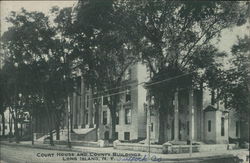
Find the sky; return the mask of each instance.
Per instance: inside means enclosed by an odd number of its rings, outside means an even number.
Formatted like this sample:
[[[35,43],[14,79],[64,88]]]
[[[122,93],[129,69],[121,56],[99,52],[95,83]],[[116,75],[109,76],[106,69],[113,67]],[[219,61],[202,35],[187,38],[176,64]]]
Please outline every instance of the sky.
[[[44,12],[45,14],[49,12],[49,11],[53,6],[57,6],[61,8],[67,7],[71,7],[75,4],[76,0],[56,0],[52,1],[48,0],[40,0],[42,1],[36,0],[22,0],[18,1],[10,0],[6,0],[4,1],[0,1],[1,7],[0,6],[1,25],[1,33],[2,33],[8,29],[9,25],[5,20],[5,16],[6,18],[10,13],[12,11],[20,11],[22,7],[28,11],[37,11]]]
[[[1,20],[1,33],[2,33],[8,29],[9,25],[5,20],[5,17],[8,16],[11,11],[19,11],[22,7],[29,11],[40,11],[46,13],[48,13],[50,8],[54,6],[57,6],[61,8],[66,7],[72,7],[76,2],[76,0],[66,0],[68,1],[60,0],[55,1],[43,0],[42,1],[36,0],[33,1],[31,0],[24,1],[24,0],[20,1],[7,0],[3,1],[0,1],[1,7],[0,6]],[[216,42],[216,46],[218,47],[220,51],[223,51],[230,52],[231,46],[236,43],[237,39],[237,36],[242,37],[245,35],[249,35],[249,29],[247,29],[247,25],[245,25],[240,27],[236,27],[232,29],[228,29],[223,31],[221,41],[217,44]]]

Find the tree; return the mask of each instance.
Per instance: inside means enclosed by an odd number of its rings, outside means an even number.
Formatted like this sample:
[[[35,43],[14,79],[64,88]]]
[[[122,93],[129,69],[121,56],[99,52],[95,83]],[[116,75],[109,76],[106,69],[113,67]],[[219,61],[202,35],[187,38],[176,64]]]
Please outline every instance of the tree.
[[[198,70],[204,69],[208,69],[202,65],[193,62],[200,60],[203,64],[206,58],[211,58],[206,62],[206,66],[214,63],[214,55],[210,53],[214,48],[210,49],[211,45],[211,41],[215,38],[220,36],[221,31],[226,28],[229,28],[235,25],[241,25],[245,23],[246,11],[247,7],[243,3],[235,2],[187,2],[165,1],[160,0],[154,1],[134,1],[130,0],[123,3],[122,5],[130,15],[130,27],[137,32],[130,32],[136,38],[140,38],[136,45],[139,50],[140,50],[142,59],[146,61],[153,75],[151,82],[152,83],[168,79],[172,79],[166,82],[162,82],[156,85],[148,84],[148,87],[151,91],[159,108],[160,116],[159,142],[162,143],[167,140],[164,134],[165,129],[164,125],[166,121],[166,117],[173,107],[172,105],[173,95],[177,88],[190,87],[194,87],[201,78],[197,74]]]
[[[42,110],[46,113],[46,117],[48,124],[48,131],[50,134],[50,144],[53,145],[53,130],[57,127],[57,133],[60,123],[55,122],[61,120],[61,113],[64,112],[64,104],[66,101],[68,95],[73,89],[73,80],[71,76],[67,75],[71,72],[70,61],[65,62],[64,59],[65,56],[64,45],[59,36],[57,35],[56,28],[51,25],[49,18],[42,13],[38,12],[28,12],[23,8],[19,14],[14,12],[6,19],[13,25],[3,35],[4,47],[9,55],[9,64],[12,69],[8,68],[8,75],[15,73],[14,88],[15,88],[14,97],[17,97],[20,93],[22,96],[22,100],[26,107],[32,115],[36,113],[31,106],[31,99],[36,99],[39,103],[43,105]],[[15,110],[19,109],[14,105]]]
[[[19,105],[20,103],[19,99],[18,101],[17,85],[21,84],[21,82],[17,84],[17,80],[20,76],[17,75],[17,70],[14,65],[10,64],[7,59],[2,69],[2,80],[1,85],[3,89],[3,101],[2,105],[5,110],[8,106],[10,112],[11,112],[13,120],[14,120],[14,130],[15,130],[14,134],[16,138],[16,142],[19,142],[19,137],[18,120],[19,114],[17,114],[21,112],[21,109]]]
[[[100,96],[108,97],[108,107],[111,113],[112,127],[112,139],[115,139],[116,115],[117,107],[120,100],[119,94],[125,93],[125,87],[122,86],[123,77],[128,67],[137,61],[132,47],[133,45],[127,36],[127,32],[119,22],[121,20],[124,13],[120,13],[118,8],[112,0],[101,1],[99,0],[94,0],[92,1],[79,1],[78,5],[75,9],[75,13],[73,28],[68,30],[68,35],[72,45],[72,56],[76,59],[76,64],[82,71],[86,84],[90,85],[96,97],[96,102],[100,104]]]
[[[6,109],[4,100],[5,100],[4,97],[5,99],[4,95],[5,89],[4,85],[4,81],[2,71],[2,69],[0,69],[0,93],[1,91],[0,98],[0,113],[2,120],[2,135],[5,135],[5,117],[4,113]]]
[[[231,51],[233,56],[233,60],[232,62],[235,68],[234,67],[233,71],[228,72],[228,83],[224,93],[226,97],[224,97],[228,108],[235,109],[238,114],[243,121],[249,121],[249,117],[246,115],[249,115],[249,108],[250,103],[249,98],[250,100],[249,91],[249,58],[250,50],[249,46],[250,40],[249,36],[245,36],[244,38],[239,38],[237,44],[233,45]]]

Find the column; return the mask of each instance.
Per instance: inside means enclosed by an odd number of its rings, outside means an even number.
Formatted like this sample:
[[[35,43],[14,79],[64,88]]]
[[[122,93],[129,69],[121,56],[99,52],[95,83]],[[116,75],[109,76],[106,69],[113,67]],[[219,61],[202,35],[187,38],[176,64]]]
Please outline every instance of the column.
[[[68,95],[67,100],[67,113],[66,111],[67,115],[66,113],[67,119],[67,131],[68,143],[71,144],[69,142],[71,141],[70,132],[72,130],[72,126],[71,123],[72,125],[71,112],[70,98]]]
[[[70,98],[69,96],[70,106],[69,112],[71,113],[69,113],[70,119],[69,117],[70,121],[70,127],[71,133],[73,131],[74,123],[73,109],[73,93]]]
[[[147,121],[146,125],[147,123],[146,128],[146,130],[147,134],[146,132],[147,139],[146,137],[147,142],[146,143],[150,144],[150,124],[151,126],[150,122],[151,124],[150,119],[150,99],[148,99],[147,102],[147,104],[144,104],[144,106],[146,109],[146,123]]]
[[[73,111],[73,118],[74,126],[73,124],[74,128],[77,128],[77,118],[78,114],[77,103],[77,96],[75,91],[73,94],[72,102],[73,104],[72,113]]]
[[[88,113],[89,117],[88,120],[89,128],[93,128],[93,105],[92,100],[93,102],[92,97],[93,97],[92,94],[93,93],[91,88],[89,92],[89,97],[88,102],[89,104],[88,109]]]
[[[200,124],[201,122],[200,129],[200,141],[203,141],[204,139],[204,122],[203,107],[203,83],[201,83],[200,90],[200,104],[199,108],[200,106],[199,112],[200,110]]]
[[[200,91],[198,92],[193,96],[195,96],[196,104],[196,108],[195,106],[196,112],[197,112],[195,117],[196,121],[196,126],[197,130],[196,135],[197,133],[197,140],[201,141],[201,136],[202,132],[201,134],[202,124],[202,113],[201,104],[202,106],[201,102],[202,104],[201,97],[201,93]]]
[[[81,112],[82,114],[81,109],[81,98],[80,94],[79,95],[77,95],[77,100],[78,104],[77,102],[78,115],[76,116],[78,116],[77,121],[77,125],[80,129],[81,121]],[[79,90],[79,94],[80,92]],[[79,89],[80,89],[80,88],[79,87]]]
[[[194,135],[194,113],[193,98],[193,91],[191,88],[189,91],[189,131],[190,129],[189,134],[189,138],[191,142],[192,142]]]
[[[178,88],[175,93],[174,102],[174,140],[177,141],[179,140],[179,113],[178,98]]]
[[[95,118],[95,113],[96,109],[94,103],[95,102],[93,98],[95,98],[94,94],[93,96],[94,91],[91,91],[91,98],[90,102],[91,112],[92,117],[91,118],[91,126],[92,124],[94,128],[95,126],[95,120],[94,122]]]
[[[99,113],[98,120],[98,124],[99,122],[98,126],[97,135],[98,139],[101,139],[103,134],[102,131],[103,133],[103,129],[101,129],[102,121],[102,98],[98,99],[98,115]]]
[[[85,128],[85,96],[84,87],[84,83],[83,76],[81,76],[81,97],[80,95],[81,103],[80,109],[81,115],[79,116],[81,116],[80,120],[82,121],[80,123],[82,128]]]

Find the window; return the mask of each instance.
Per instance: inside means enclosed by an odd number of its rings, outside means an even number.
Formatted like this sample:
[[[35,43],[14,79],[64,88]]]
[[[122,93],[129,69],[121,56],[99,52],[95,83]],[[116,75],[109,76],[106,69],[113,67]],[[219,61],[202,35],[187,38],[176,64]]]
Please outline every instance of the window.
[[[87,94],[86,99],[86,106],[89,107],[89,96]]]
[[[187,130],[187,135],[189,135],[189,122],[188,120],[186,125],[188,126],[186,126]]]
[[[124,140],[130,140],[130,132],[124,132]]]
[[[174,137],[174,129],[175,131],[174,124],[174,120],[173,118],[171,125],[171,138],[173,141]]]
[[[106,125],[107,123],[107,111],[103,111],[103,125]]]
[[[118,126],[119,122],[119,112],[117,110],[116,115],[116,123]]]
[[[151,132],[153,132],[154,128],[154,126],[152,122],[151,124]]]
[[[125,112],[125,124],[131,124],[131,109],[126,109]]]
[[[126,70],[125,75],[125,80],[130,80],[131,78],[131,69],[127,69],[129,70]]]
[[[7,129],[7,125],[5,125],[5,129]]]
[[[225,136],[225,132],[224,125],[225,118],[223,116],[221,119],[221,136]]]
[[[208,120],[208,132],[211,132],[211,120]]]
[[[155,103],[155,97],[153,95],[151,98],[151,104],[154,105]]]
[[[104,135],[104,139],[107,140],[109,139],[109,131],[105,131]]]
[[[108,105],[108,97],[103,97],[103,105]]]
[[[87,91],[89,91],[90,87],[90,85],[88,83],[86,87]]]
[[[125,97],[126,99],[125,100],[126,102],[131,101],[131,92],[128,88],[126,91],[126,96]]]
[[[240,125],[239,121],[236,121],[236,137],[239,137],[239,133]]]
[[[86,124],[88,124],[88,110],[86,113]]]
[[[115,132],[115,140],[118,140],[119,136],[118,138],[118,132]]]

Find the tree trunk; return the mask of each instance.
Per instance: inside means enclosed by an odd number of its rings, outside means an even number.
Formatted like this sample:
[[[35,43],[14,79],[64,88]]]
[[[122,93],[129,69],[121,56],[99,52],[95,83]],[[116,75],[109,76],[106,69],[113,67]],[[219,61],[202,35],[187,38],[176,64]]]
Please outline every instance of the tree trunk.
[[[215,90],[213,88],[211,91],[211,105],[214,105],[215,103]]]
[[[48,119],[49,131],[50,145],[53,146],[54,146],[53,135],[53,130],[52,126],[51,119],[50,115],[48,111],[48,109],[46,106],[47,110],[46,108],[48,115]]]
[[[53,135],[53,130],[51,128],[50,131],[49,136],[50,134],[49,138],[50,136],[50,145],[53,146],[54,146]]]
[[[48,116],[49,120],[48,119],[49,123],[49,131],[50,145],[53,146],[54,146],[53,135],[53,129],[52,125],[51,116]],[[47,110],[48,110],[48,109],[47,108]]]
[[[12,136],[13,135],[12,128],[12,118],[10,117],[12,117],[10,113],[9,115],[9,127],[10,131],[9,132],[9,136]]]
[[[16,139],[16,143],[19,143],[19,134],[18,123],[16,118],[14,118],[14,131],[15,129],[14,134]]]
[[[23,123],[21,121],[21,132],[20,130],[21,134],[20,134],[22,138],[23,134]]]
[[[14,134],[16,139],[16,143],[19,143],[20,139],[19,138],[19,132],[18,123],[17,116],[18,118],[17,113],[17,106],[14,107],[15,117],[13,114],[14,124]]]
[[[71,108],[73,107],[70,107],[70,132],[73,133],[73,114]]]
[[[166,119],[164,119],[168,117],[161,111],[159,111],[159,142],[157,143],[161,144],[165,143],[165,136],[166,138],[165,133],[165,127],[166,129],[165,124]],[[161,110],[163,109],[158,109]]]
[[[169,140],[167,134],[166,136],[166,131],[169,117],[168,115],[170,114],[170,110],[172,107],[173,99],[172,95],[166,95],[164,92],[163,95],[159,97],[158,98],[160,103],[159,104],[159,143],[162,144]]]
[[[34,145],[34,130],[33,117],[33,109],[32,109],[31,122],[30,120],[31,131],[31,135],[32,145]]]
[[[60,140],[60,126],[57,122],[56,129],[56,140]]]
[[[96,131],[96,141],[98,141],[99,137],[98,131],[99,127],[99,119],[100,121],[99,114],[100,104],[100,100],[98,100],[96,105],[95,106],[95,112],[96,110],[95,117]]]
[[[99,137],[98,131],[99,129],[99,107],[96,112],[96,141],[98,141]]]
[[[49,108],[47,99],[44,97],[44,99],[45,103],[45,107],[48,117],[49,132],[50,144],[52,146],[54,146],[53,137],[53,130],[52,123],[51,114],[53,113],[49,113]],[[44,96],[44,92],[43,91],[43,96]]]
[[[111,128],[112,136],[112,140],[113,142],[116,138],[116,116],[117,106],[119,99],[120,98],[116,96],[112,96],[114,97],[111,97],[111,100],[108,106],[111,114]],[[113,92],[110,93],[110,94],[119,92],[117,91]]]
[[[2,120],[2,134],[4,137],[5,133],[5,117],[4,112],[1,112]]]
[[[60,140],[60,125],[61,119],[61,115],[59,111],[57,111],[56,114],[56,140]]]
[[[112,137],[112,141],[115,141],[116,137],[116,133],[115,135],[116,131],[116,106],[111,106],[114,108],[112,109],[111,110],[111,117],[112,123],[111,121],[112,128],[111,126]]]

